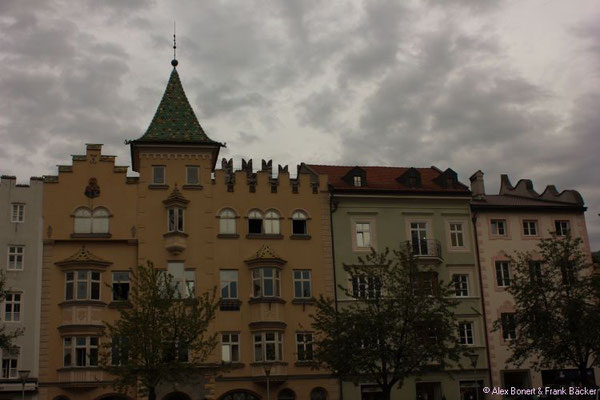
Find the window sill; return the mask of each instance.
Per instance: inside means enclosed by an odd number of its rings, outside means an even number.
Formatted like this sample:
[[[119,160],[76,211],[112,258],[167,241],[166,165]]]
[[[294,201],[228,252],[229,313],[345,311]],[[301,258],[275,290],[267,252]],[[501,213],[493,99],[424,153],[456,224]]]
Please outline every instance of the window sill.
[[[283,239],[283,235],[279,234],[264,234],[250,233],[246,235],[247,240],[248,239]]]
[[[199,184],[186,184],[182,186],[183,189],[190,190],[202,190],[203,188],[203,186]]]
[[[104,302],[99,300],[66,300],[58,304],[60,307],[69,306],[98,306],[103,307],[108,305]]]
[[[239,311],[242,303],[239,299],[221,299],[219,302],[219,307],[220,311]]]
[[[317,300],[313,297],[309,298],[297,298],[293,299],[291,303],[293,304],[304,305],[311,305],[315,303],[316,301]]]
[[[155,190],[165,190],[169,189],[169,185],[165,184],[149,184],[148,187],[148,189]]]
[[[171,231],[173,232],[168,232],[162,235],[166,238],[169,237],[174,237],[178,236],[183,237],[188,237],[188,234],[184,232],[180,231]]]
[[[217,238],[228,239],[235,239],[239,238],[239,234],[219,234],[218,233]]]
[[[108,305],[108,307],[113,309],[130,308],[132,307],[131,303],[127,300],[112,300]]]
[[[285,304],[286,302],[285,300],[279,297],[252,297],[248,302],[249,304],[268,303],[276,303]]]
[[[295,240],[310,240],[311,238],[311,236],[307,234],[292,234],[290,237],[290,239]]]
[[[102,239],[107,238],[111,238],[113,234],[107,233],[73,233],[69,236],[72,238],[87,238],[91,239],[96,238]]]
[[[222,361],[222,364],[227,372],[228,369],[241,369],[245,367],[245,364],[238,361],[236,362],[228,362]]]

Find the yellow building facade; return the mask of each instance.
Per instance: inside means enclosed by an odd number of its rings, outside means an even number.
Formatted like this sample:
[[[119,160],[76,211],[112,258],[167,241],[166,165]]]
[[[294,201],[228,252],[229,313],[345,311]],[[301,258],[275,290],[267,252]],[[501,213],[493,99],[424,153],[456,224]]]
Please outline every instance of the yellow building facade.
[[[219,343],[207,361],[210,365],[226,363],[230,369],[191,383],[166,383],[158,389],[158,399],[195,399],[252,400],[269,399],[338,399],[339,383],[326,371],[313,368],[311,319],[315,300],[320,294],[333,298],[334,289],[327,182],[325,175],[315,179],[303,173],[292,179],[286,167],[280,167],[274,177],[271,162],[263,162],[259,171],[253,170],[251,161],[243,161],[241,170],[234,171],[232,160],[221,162],[221,169],[215,169],[221,144],[209,139],[198,122],[187,100],[177,72],[174,67],[161,102],[150,126],[142,137],[130,142],[133,168],[140,177],[127,177],[127,168],[114,165],[114,157],[101,154],[101,145],[87,145],[86,155],[74,156],[72,165],[59,167],[59,175],[45,178],[44,243],[40,364],[40,400],[144,398],[136,391],[119,395],[107,384],[113,379],[98,367],[98,353],[104,321],[111,321],[118,317],[118,308],[127,297],[129,270],[150,261],[171,274],[186,296],[194,296],[216,288],[220,298],[219,310],[210,330],[218,333]]]

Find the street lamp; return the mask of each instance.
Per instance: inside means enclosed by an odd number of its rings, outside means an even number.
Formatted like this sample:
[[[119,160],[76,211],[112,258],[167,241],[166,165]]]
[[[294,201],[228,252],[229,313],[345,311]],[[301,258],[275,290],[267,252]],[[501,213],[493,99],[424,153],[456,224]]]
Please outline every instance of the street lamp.
[[[267,365],[264,365],[263,368],[265,372],[266,377],[267,393],[267,400],[270,400],[270,379],[271,367]]]
[[[18,372],[22,385],[22,399],[24,400],[25,398],[25,384],[27,379],[28,379],[30,372],[29,370],[19,370]]]
[[[468,355],[469,359],[470,359],[473,370],[475,386],[475,395],[477,400],[479,400],[479,394],[477,378],[476,369],[478,359],[479,355],[477,353],[473,353]]]

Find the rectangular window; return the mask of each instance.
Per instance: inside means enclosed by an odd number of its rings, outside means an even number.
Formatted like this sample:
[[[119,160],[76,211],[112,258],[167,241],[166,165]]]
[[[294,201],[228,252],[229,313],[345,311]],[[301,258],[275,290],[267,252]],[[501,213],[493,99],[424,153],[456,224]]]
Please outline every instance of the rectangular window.
[[[166,168],[165,166],[152,166],[153,176],[152,183],[155,184],[160,184],[162,185],[166,183],[166,176],[165,172]]]
[[[171,284],[176,289],[176,294],[182,298],[193,298],[195,295],[195,270],[191,269],[185,269],[183,262],[168,262],[168,272],[172,279]]]
[[[530,261],[529,264],[530,274],[530,278],[532,283],[541,283],[542,279],[542,265],[541,261]]]
[[[569,234],[570,232],[570,222],[567,220],[556,220],[555,223],[555,231],[557,236],[565,236]]]
[[[198,185],[200,184],[199,173],[199,167],[197,166],[187,166],[186,169],[186,183],[189,185]]]
[[[428,255],[427,228],[427,222],[411,222],[410,225],[412,248],[414,255]]]
[[[240,354],[239,333],[224,333],[221,335],[222,351],[222,362],[240,362]]]
[[[537,236],[537,221],[533,220],[524,220],[523,223],[523,235],[526,236]]]
[[[461,248],[464,247],[464,237],[463,224],[461,223],[450,223],[450,229],[451,247],[457,247]]]
[[[295,298],[312,298],[311,283],[311,270],[293,270],[294,295]]]
[[[381,297],[381,282],[378,277],[370,276],[371,277],[363,276],[355,276],[351,278],[352,286],[352,293],[354,298],[361,299],[375,299]]]
[[[98,348],[99,338],[97,337],[76,336],[72,337],[67,337],[63,338],[63,359],[65,367],[79,367],[98,366]]]
[[[492,219],[491,222],[491,234],[494,236],[506,236],[506,221],[503,219]]]
[[[361,176],[354,176],[353,179],[353,183],[355,187],[359,187],[362,186],[362,180]]]
[[[371,247],[371,240],[370,223],[358,223],[358,221],[355,225],[356,241],[356,246],[359,248],[367,248]]]
[[[22,270],[24,266],[24,246],[16,246],[10,245],[12,246],[8,246],[8,259],[7,270]]]
[[[506,287],[510,286],[511,282],[510,273],[510,265],[508,261],[496,261],[495,265],[496,271],[497,285],[500,287]]]
[[[266,332],[258,332],[253,334],[254,340],[254,362],[269,361],[282,361],[282,334],[279,332],[272,332],[268,331]]]
[[[168,232],[184,232],[184,209],[177,207],[173,207],[168,209]]]
[[[253,297],[280,297],[280,273],[279,269],[273,268],[257,268],[252,270],[253,290]]]
[[[124,301],[128,300],[128,295],[130,288],[130,279],[129,272],[125,271],[116,271],[112,273],[112,285],[113,301]]]
[[[452,276],[455,292],[455,297],[469,297],[469,283],[467,274],[455,274]]]
[[[296,333],[297,351],[297,355],[298,361],[313,361],[313,333]]]
[[[5,293],[5,306],[4,321],[9,322],[19,322],[21,313],[21,293]]]
[[[23,204],[13,203],[12,205],[11,222],[16,223],[23,223],[24,221],[24,209],[25,205]]]
[[[463,322],[459,323],[459,343],[465,345],[473,345],[474,343],[473,326],[473,322]]]
[[[128,360],[129,347],[128,338],[126,337],[112,337],[111,356],[111,365],[121,365]]]
[[[238,299],[238,270],[220,270],[221,294],[221,299]]]
[[[2,379],[15,379],[19,378],[18,374],[18,370],[19,348],[12,348],[8,349],[2,349]]]
[[[503,339],[507,340],[516,339],[516,332],[515,313],[501,313],[501,322]]]
[[[438,274],[433,271],[420,271],[411,277],[413,289],[413,293],[428,296],[432,296],[437,293],[439,289]]]
[[[81,271],[65,272],[65,300],[100,300],[100,272],[94,271],[81,270]]]

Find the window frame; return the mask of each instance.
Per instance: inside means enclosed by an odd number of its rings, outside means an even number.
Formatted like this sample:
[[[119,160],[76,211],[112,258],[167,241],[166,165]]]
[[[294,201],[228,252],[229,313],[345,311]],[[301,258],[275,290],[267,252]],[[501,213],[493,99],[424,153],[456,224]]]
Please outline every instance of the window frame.
[[[25,258],[25,245],[13,245],[9,244],[7,254],[7,271],[20,271],[24,270]],[[11,263],[11,258],[14,260]]]
[[[373,300],[382,297],[382,283],[377,281],[379,278],[375,276],[357,275],[351,276],[350,277],[350,290],[353,299],[368,300]]]
[[[263,235],[265,232],[264,219],[264,215],[260,210],[256,209],[253,209],[248,212],[248,214],[247,218],[248,222],[247,227],[249,236],[250,235]],[[252,232],[251,229],[251,221],[260,221],[260,232]]]
[[[296,332],[296,358],[298,362],[314,362],[314,333],[309,331],[304,332]],[[301,357],[301,354],[307,355],[305,354],[309,353],[310,357],[305,356]],[[308,336],[310,340],[306,340]]]
[[[172,233],[180,232],[183,233],[185,232],[185,209],[182,207],[172,206],[167,208],[167,232]]]
[[[308,299],[312,298],[312,270],[308,269],[293,269],[292,272],[292,276],[294,292],[294,299]],[[298,296],[297,290],[297,284],[301,285],[300,286],[300,296]],[[308,286],[308,296],[304,295],[306,290],[306,286]],[[305,273],[308,273],[308,277],[304,277]],[[296,273],[300,274],[297,278]]]
[[[240,334],[240,332],[221,332],[221,358],[222,362],[229,363],[239,363],[241,359]],[[230,360],[225,360],[223,349],[227,347],[229,350]],[[234,352],[232,348],[237,348],[237,357],[233,357]],[[233,340],[233,336],[235,336],[237,340]],[[227,340],[225,340],[225,336],[227,336]]]
[[[164,165],[152,165],[152,184],[155,185],[166,185],[166,166]],[[157,181],[157,175],[156,171],[158,170],[162,170],[162,181]]]
[[[171,275],[171,283],[174,287],[176,292],[181,299],[193,299],[196,295],[196,268],[186,267],[184,263],[180,261],[168,261],[165,273]],[[181,274],[179,274],[179,270],[181,270]],[[193,282],[191,286],[189,282]],[[193,277],[193,280],[188,278]]]
[[[253,344],[254,362],[272,362],[283,361],[283,333],[279,331],[260,331],[256,332],[252,332]],[[271,344],[275,353],[275,357],[271,359],[267,357],[269,352],[268,348]],[[267,335],[273,334],[274,340],[267,340]],[[257,341],[257,337],[261,337],[259,341]],[[260,358],[256,357],[260,353]]]
[[[353,178],[353,186],[356,187],[362,187],[362,177],[359,175],[354,175]]]
[[[236,269],[220,269],[219,280],[220,278],[220,298],[226,300],[239,300],[239,271]],[[235,280],[224,279],[224,273],[235,273]],[[234,289],[235,291],[235,296],[231,296],[232,288],[232,284],[235,283]],[[224,289],[227,289],[227,296],[223,296]]]
[[[524,237],[539,237],[538,221],[534,219],[525,219],[523,220],[522,221],[522,233]],[[533,234],[532,231],[532,225],[533,227]]]
[[[269,209],[264,213],[263,222],[263,234],[268,235],[281,235],[281,214],[277,210],[273,209]]]
[[[471,293],[470,294],[469,274],[463,273],[453,273],[452,276],[452,281],[454,285],[455,297],[459,298],[470,297]],[[454,277],[466,278],[463,282],[458,282]],[[459,292],[462,293],[466,292],[466,294],[459,294]]]
[[[507,220],[504,218],[493,218],[491,219],[490,220],[490,235],[493,237],[507,237],[508,235],[508,227]],[[498,223],[502,223],[502,228],[503,232],[502,233],[498,232],[500,231]]]
[[[11,223],[24,223],[25,213],[25,203],[11,203]]]
[[[200,167],[196,165],[186,165],[186,185],[194,186],[198,186],[201,184],[200,177]],[[190,179],[190,170],[194,170],[196,175],[196,182],[191,182]]]
[[[21,359],[21,350],[19,346],[14,346],[7,349],[0,349],[1,353],[1,362],[2,372],[1,379],[18,380],[19,378],[18,371],[19,371]],[[5,360],[8,361],[8,367],[9,368],[5,369]],[[14,366],[12,362],[13,362],[14,360]],[[5,371],[7,372],[5,375]]]
[[[571,227],[571,221],[566,219],[562,220],[554,220],[555,229],[555,233],[557,237],[564,237],[571,233],[572,228]],[[565,224],[566,228],[563,227],[563,224]],[[558,227],[559,229],[560,227],[560,233],[559,231]]]
[[[510,287],[512,282],[510,261],[506,260],[495,260],[495,267],[496,287]]]
[[[299,236],[308,235],[308,216],[304,211],[300,210],[295,210],[292,214],[291,218],[292,222],[292,235]],[[302,232],[296,232],[296,223],[299,222],[303,222],[302,227],[303,226]]]
[[[359,249],[370,249],[372,245],[372,236],[371,221],[354,221],[354,234],[356,246]],[[365,226],[369,228],[366,230],[359,230],[359,226]],[[365,237],[365,233],[369,234],[368,235],[368,243],[366,243]],[[359,237],[361,238],[359,241]],[[361,243],[358,242],[363,242]]]
[[[89,336],[75,335],[73,336],[67,336],[63,337],[63,367],[70,368],[97,368],[99,365],[100,336]],[[80,366],[80,353],[78,350],[84,350],[83,362]],[[78,339],[85,339],[85,344],[81,345]],[[69,355],[70,360],[68,365],[66,362],[67,355]],[[70,344],[68,347],[65,341],[70,340]],[[95,339],[96,344],[92,344],[92,339]]]
[[[462,321],[458,323],[459,340],[459,344],[469,346],[475,345],[475,329],[473,321]],[[470,331],[470,336],[468,335]]]
[[[252,269],[251,276],[251,283],[252,287],[251,292],[252,298],[281,298],[281,272],[280,268],[268,266]],[[272,280],[273,295],[269,295],[265,294],[265,282],[268,280]],[[268,277],[265,278],[264,272],[267,270],[272,270],[273,272],[272,278]],[[256,296],[257,288],[258,286],[260,293]],[[258,276],[256,276],[255,272],[258,272]],[[260,283],[257,287],[256,282]]]
[[[102,278],[102,271],[91,269],[80,269],[76,270],[65,271],[65,301],[100,301],[102,296],[101,288]],[[79,282],[85,282],[86,294],[85,298],[79,298],[79,288],[78,286]],[[94,285],[97,285],[97,291],[98,295],[96,299],[92,296]],[[86,280],[80,279],[79,273],[86,273]],[[69,298],[68,293],[69,282],[71,285],[71,298]],[[98,279],[93,279],[93,274],[98,274]],[[72,274],[72,279],[69,281],[69,274]]]
[[[466,248],[465,221],[448,221],[448,225],[450,240],[449,244],[451,249],[464,249]],[[460,226],[460,231],[452,228],[456,226]],[[456,235],[456,246],[454,243],[454,238]],[[459,244],[459,238],[461,243],[463,244]]]
[[[111,275],[112,301],[129,301],[129,292],[131,288],[131,275],[129,271],[111,271]],[[122,298],[116,298],[115,294],[119,291],[115,289],[115,285],[122,285],[126,284],[127,288],[126,295]],[[115,274],[124,274],[127,273],[127,281],[120,280],[115,280]]]
[[[503,341],[508,341],[516,339],[516,329],[515,312],[504,312],[500,314],[501,326],[501,333]]]
[[[235,235],[237,232],[237,228],[236,223],[237,215],[235,211],[231,208],[223,208],[219,213],[219,234],[224,235]]]
[[[7,323],[20,323],[24,321],[20,318],[23,314],[23,292],[6,292],[5,297],[2,303],[3,305],[2,322]],[[7,318],[8,315],[12,315],[10,319]],[[18,296],[18,300],[15,299],[15,296]],[[11,296],[11,300],[9,300],[9,296]],[[10,305],[10,313],[8,309]],[[16,308],[19,311],[15,311]],[[15,316],[17,317],[15,320]]]
[[[431,254],[434,250],[433,248],[431,253],[429,250],[430,245],[429,241],[432,237],[430,229],[431,229],[431,221],[422,219],[416,219],[407,221],[408,225],[408,236],[410,240],[411,248],[415,255],[420,256],[426,256]],[[416,231],[417,235],[418,253],[414,251],[415,249],[415,244],[413,235]],[[422,223],[425,227],[418,226],[413,228],[413,224],[421,225]],[[420,232],[424,232],[425,236],[421,237]],[[422,247],[424,242],[424,248]]]

